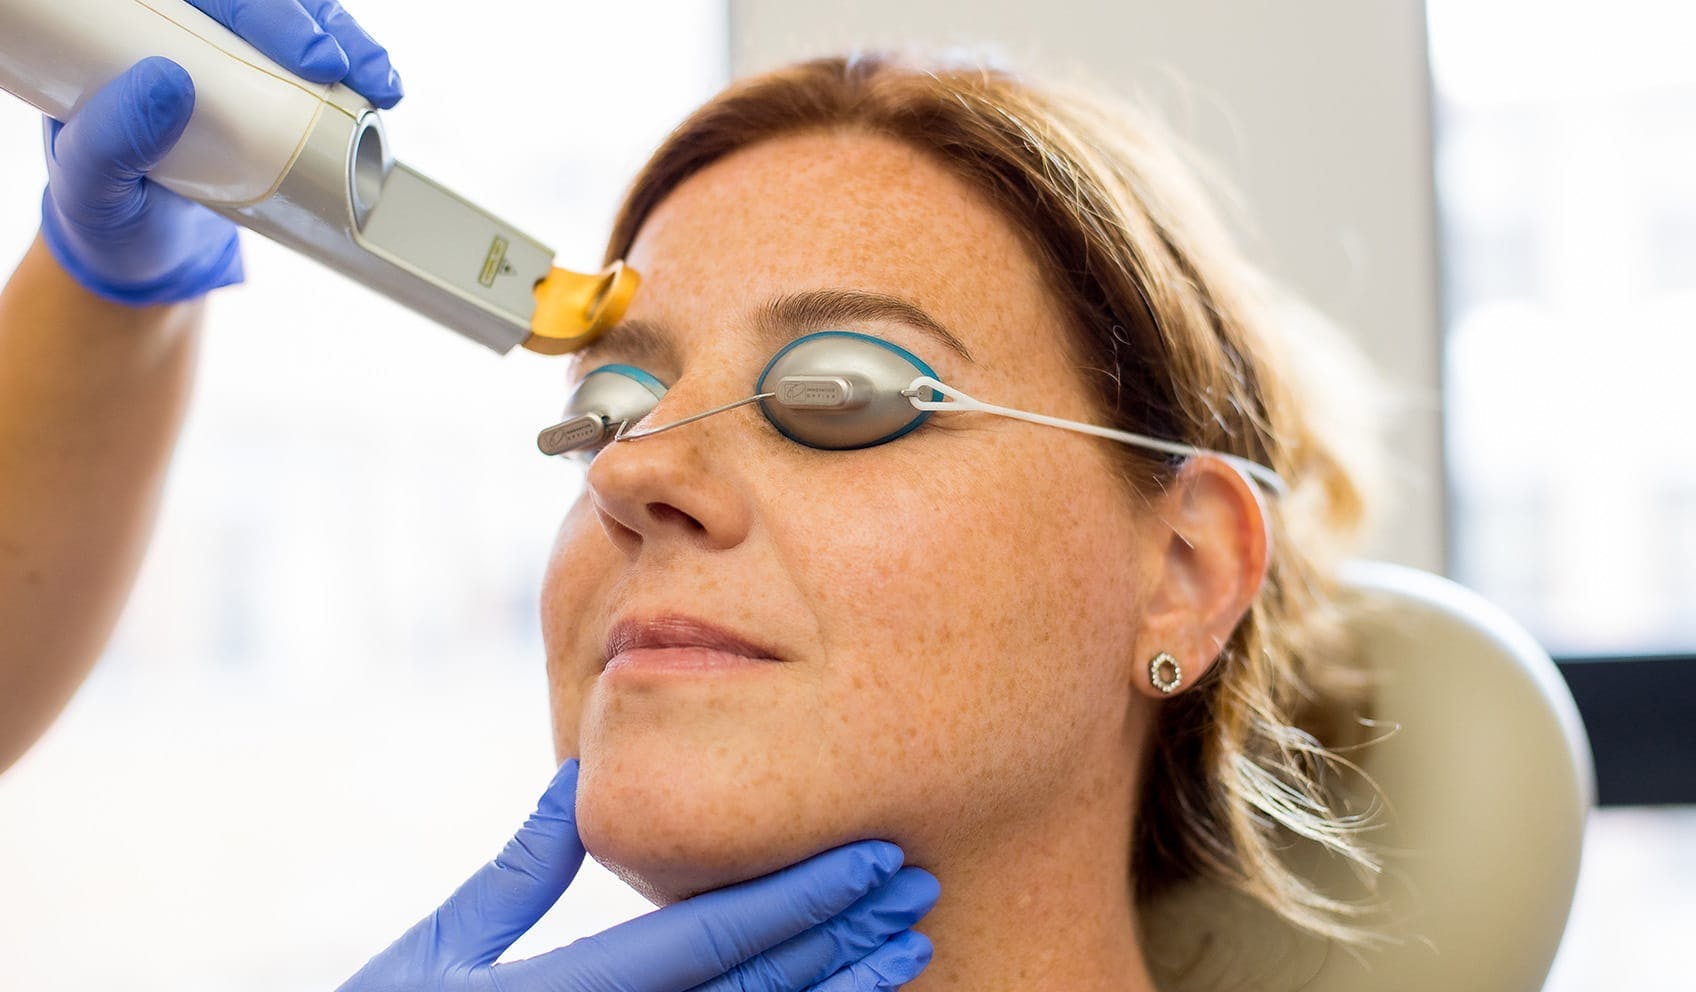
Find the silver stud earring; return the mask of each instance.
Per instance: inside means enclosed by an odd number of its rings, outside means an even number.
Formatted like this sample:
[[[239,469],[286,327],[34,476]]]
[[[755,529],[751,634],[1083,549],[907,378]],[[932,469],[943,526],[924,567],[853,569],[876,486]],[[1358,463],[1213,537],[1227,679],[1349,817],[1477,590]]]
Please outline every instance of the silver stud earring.
[[[1181,669],[1176,659],[1169,653],[1162,651],[1151,659],[1149,667],[1150,680],[1153,687],[1163,694],[1171,694],[1180,686],[1182,679]]]

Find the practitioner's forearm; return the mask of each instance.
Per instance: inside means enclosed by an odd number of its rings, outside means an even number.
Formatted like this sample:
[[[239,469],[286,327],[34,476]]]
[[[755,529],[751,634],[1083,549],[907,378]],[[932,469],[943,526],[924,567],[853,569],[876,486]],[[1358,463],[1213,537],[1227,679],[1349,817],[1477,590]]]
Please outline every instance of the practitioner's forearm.
[[[191,382],[203,302],[136,308],[109,302],[81,287],[57,264],[39,236],[0,295],[0,771],[13,764],[61,710],[96,661],[120,613],[151,532],[163,479],[180,427]]]

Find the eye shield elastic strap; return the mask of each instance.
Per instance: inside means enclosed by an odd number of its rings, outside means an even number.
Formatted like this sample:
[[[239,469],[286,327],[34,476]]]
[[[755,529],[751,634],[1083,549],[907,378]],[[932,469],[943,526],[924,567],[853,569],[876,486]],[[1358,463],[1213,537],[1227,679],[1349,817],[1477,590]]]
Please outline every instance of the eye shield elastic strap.
[[[1220,458],[1280,496],[1287,492],[1288,486],[1278,474],[1265,466],[1240,456],[1129,432],[1043,415],[982,402],[930,376],[919,376],[903,393],[916,409],[930,411],[970,411],[986,413],[1096,436],[1166,453],[1188,457],[1204,455]],[[943,401],[922,400],[918,397],[926,389],[934,390],[949,398]]]

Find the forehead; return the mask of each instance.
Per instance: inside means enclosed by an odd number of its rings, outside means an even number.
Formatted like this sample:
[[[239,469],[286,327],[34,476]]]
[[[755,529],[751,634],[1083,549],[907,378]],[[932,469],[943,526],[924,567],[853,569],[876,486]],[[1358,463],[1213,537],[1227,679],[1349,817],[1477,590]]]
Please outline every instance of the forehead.
[[[852,131],[820,131],[771,139],[735,152],[684,181],[654,209],[638,234],[627,259],[644,277],[627,319],[668,327],[687,355],[693,336],[710,333],[714,341],[757,320],[762,307],[774,298],[812,290],[845,289],[880,294],[911,302],[954,331],[986,368],[1033,359],[1033,341],[1059,340],[1061,317],[1023,240],[988,199],[925,152],[887,137]]]

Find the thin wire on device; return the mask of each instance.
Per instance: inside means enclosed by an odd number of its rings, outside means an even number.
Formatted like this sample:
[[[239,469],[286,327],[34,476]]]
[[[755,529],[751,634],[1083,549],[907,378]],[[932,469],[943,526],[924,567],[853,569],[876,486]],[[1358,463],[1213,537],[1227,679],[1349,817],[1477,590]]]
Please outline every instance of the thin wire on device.
[[[902,392],[917,409],[931,411],[966,410],[988,413],[1079,432],[1186,457],[1204,455],[1221,458],[1280,495],[1287,493],[1287,484],[1276,472],[1256,462],[1239,456],[1152,437],[990,404],[978,400],[929,376],[919,376]],[[952,401],[923,400],[918,397],[927,389],[942,393]]]
[[[726,411],[764,399],[775,397],[776,393],[759,393],[750,397],[717,407],[662,426],[636,431],[624,432],[630,421],[622,421],[613,439],[614,442],[640,439],[700,420]]]

